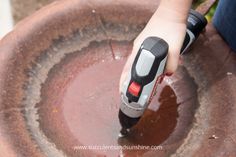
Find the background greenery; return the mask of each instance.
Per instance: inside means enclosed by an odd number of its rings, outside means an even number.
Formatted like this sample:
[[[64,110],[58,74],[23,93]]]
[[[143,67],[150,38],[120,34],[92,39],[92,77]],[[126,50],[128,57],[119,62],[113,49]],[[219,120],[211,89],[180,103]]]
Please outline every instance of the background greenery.
[[[216,9],[217,6],[218,0],[217,3],[214,4],[210,10],[207,15],[204,16],[206,17],[208,21],[211,21]],[[206,0],[194,0],[193,7],[194,8],[195,8],[203,2]]]

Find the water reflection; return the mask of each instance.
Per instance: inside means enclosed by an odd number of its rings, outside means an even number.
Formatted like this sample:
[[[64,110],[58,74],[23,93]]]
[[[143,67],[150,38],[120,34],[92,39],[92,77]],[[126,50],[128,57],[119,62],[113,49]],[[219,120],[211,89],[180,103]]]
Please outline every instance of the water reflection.
[[[160,98],[154,97],[159,100],[158,101],[154,100],[152,105],[157,105],[156,102],[160,103],[160,108],[157,110],[147,109],[139,122],[131,131],[129,136],[125,138],[120,138],[118,139],[118,143],[122,146],[139,146],[158,146],[167,139],[174,130],[177,123],[178,113],[177,109],[179,105],[176,103],[177,98],[174,92],[169,86],[165,86],[162,91],[159,97]],[[128,155],[134,154],[133,153],[137,155],[137,152],[142,153],[143,153],[149,150],[142,149],[144,150],[127,150],[121,153]]]

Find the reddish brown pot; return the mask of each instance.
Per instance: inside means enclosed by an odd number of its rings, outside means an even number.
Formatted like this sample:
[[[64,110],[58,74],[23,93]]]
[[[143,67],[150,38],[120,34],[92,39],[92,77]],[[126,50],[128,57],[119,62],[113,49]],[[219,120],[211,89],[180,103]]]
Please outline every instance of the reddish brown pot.
[[[139,155],[150,156],[206,156],[236,156],[236,123],[235,90],[234,86],[236,81],[236,57],[219,36],[210,24],[207,28],[205,34],[200,36],[190,52],[183,57],[184,62],[173,76],[165,79],[157,96],[134,131],[132,136],[124,139],[118,139],[117,135],[120,128],[117,118],[117,114],[119,102],[118,83],[123,64],[132,47],[132,41],[143,28],[158,4],[155,0],[148,0],[142,3],[137,0],[127,1],[122,0],[116,1],[82,1],[74,0],[68,1],[64,0],[53,3],[42,9],[17,25],[13,31],[0,41],[0,152],[6,156],[119,156],[135,156]],[[120,146],[129,145],[162,146],[162,150],[136,150],[132,151],[108,150],[101,151],[97,150],[78,150],[78,146],[91,144]],[[157,104],[161,105],[158,111]]]

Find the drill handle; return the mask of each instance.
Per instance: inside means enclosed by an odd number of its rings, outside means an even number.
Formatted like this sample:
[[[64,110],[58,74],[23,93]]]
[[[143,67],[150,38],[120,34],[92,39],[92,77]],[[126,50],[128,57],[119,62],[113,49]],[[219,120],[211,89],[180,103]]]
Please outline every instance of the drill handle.
[[[195,40],[199,35],[205,27],[207,25],[207,21],[205,17],[196,11],[192,9],[191,8],[187,21],[187,29],[185,37],[182,48],[181,49],[180,54],[183,54],[188,48]]]

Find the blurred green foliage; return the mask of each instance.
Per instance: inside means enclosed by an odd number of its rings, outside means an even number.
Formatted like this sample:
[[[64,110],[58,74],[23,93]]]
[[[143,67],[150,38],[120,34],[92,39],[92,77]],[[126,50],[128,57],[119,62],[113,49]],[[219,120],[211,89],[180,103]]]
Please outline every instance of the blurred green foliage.
[[[200,4],[206,0],[193,0],[193,5],[192,6],[195,10],[196,8],[199,4]]]
[[[216,9],[217,5],[217,3],[215,3],[210,10],[207,15],[204,16],[206,17],[208,21],[211,21]]]
[[[211,21],[216,9],[218,1],[211,7],[211,8],[207,15],[204,16],[206,17],[208,21]],[[205,1],[206,0],[194,0],[192,8],[193,7],[194,9],[198,8],[196,7]]]

